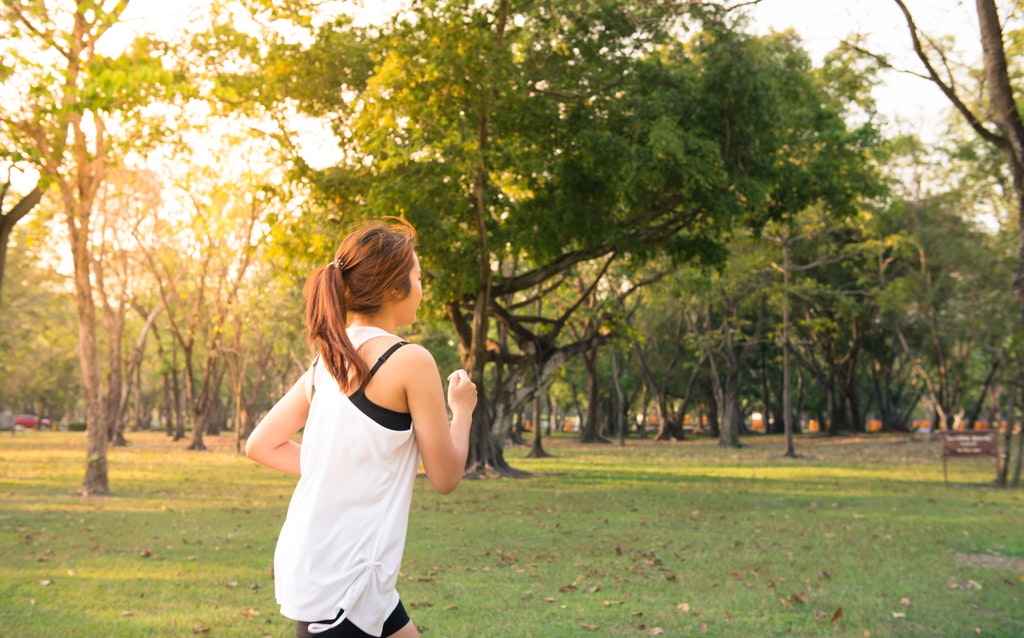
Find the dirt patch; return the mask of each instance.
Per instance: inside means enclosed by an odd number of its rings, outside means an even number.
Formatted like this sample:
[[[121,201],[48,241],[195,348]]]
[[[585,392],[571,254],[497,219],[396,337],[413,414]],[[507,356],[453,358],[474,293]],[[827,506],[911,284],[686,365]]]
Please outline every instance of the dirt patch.
[[[1020,557],[1010,557],[987,554],[955,554],[957,560],[962,563],[974,566],[1013,570],[1019,572],[1024,572],[1024,558]]]

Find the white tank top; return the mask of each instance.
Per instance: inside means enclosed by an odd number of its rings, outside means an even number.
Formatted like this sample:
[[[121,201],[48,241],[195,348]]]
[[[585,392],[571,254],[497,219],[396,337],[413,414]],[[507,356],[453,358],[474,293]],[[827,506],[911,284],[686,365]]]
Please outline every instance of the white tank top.
[[[324,365],[318,365],[314,372],[314,393],[301,443],[300,474],[277,544],[274,561],[276,597],[283,615],[296,621],[311,622],[335,618],[342,609],[345,613],[335,622],[310,625],[311,634],[340,624],[345,617],[369,635],[381,636],[384,622],[400,601],[395,587],[405,544],[410,503],[420,459],[413,430],[397,431],[384,428],[353,405]],[[349,336],[356,348],[369,339],[390,334],[378,328],[349,329]]]

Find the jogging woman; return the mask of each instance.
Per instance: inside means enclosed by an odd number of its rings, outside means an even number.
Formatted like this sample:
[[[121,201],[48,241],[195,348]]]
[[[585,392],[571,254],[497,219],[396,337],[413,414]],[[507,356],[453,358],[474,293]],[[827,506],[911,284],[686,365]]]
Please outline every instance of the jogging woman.
[[[246,455],[261,464],[299,477],[275,551],[274,567],[276,596],[283,615],[297,621],[296,636],[417,638],[419,634],[401,602],[396,587],[405,541],[413,486],[420,462],[433,488],[446,495],[458,486],[465,468],[476,388],[463,369],[448,375],[449,421],[441,379],[432,355],[420,346],[407,343],[395,334],[398,328],[414,323],[422,294],[414,228],[401,220],[371,223],[344,238],[330,263],[314,271],[305,288],[308,340],[320,350],[309,369],[273,407],[247,440]],[[301,442],[292,438],[304,427]]]

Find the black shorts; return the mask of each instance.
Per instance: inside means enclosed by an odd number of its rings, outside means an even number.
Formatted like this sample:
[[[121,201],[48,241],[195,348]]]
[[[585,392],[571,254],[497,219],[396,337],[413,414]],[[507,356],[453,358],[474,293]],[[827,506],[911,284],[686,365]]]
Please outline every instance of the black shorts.
[[[374,638],[369,634],[363,631],[346,618],[337,626],[325,632],[312,634],[308,630],[308,626],[315,622],[329,624],[333,623],[344,612],[343,610],[333,619],[329,620],[306,622],[297,622],[296,638]],[[400,600],[398,605],[385,621],[383,627],[382,637],[387,637],[397,632],[410,622],[410,618]]]

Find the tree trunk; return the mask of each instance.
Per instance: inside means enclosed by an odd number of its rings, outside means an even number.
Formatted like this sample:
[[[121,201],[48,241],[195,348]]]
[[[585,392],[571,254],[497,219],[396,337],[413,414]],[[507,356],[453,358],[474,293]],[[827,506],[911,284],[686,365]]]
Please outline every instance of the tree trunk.
[[[735,448],[742,447],[740,440],[740,435],[742,416],[740,406],[740,396],[741,376],[738,370],[728,370],[721,394],[722,404],[719,410],[721,414],[721,420],[719,432],[719,445],[723,447],[731,447]]]
[[[1020,487],[1022,471],[1022,461],[1024,461],[1024,432],[1021,432],[1017,438],[1017,454],[1014,472],[1010,486],[1015,488]],[[1013,426],[1012,422],[1008,425],[1008,429],[1012,432]]]
[[[542,442],[541,413],[542,415],[541,406],[542,393],[539,384],[532,403],[532,413],[531,417],[532,427],[532,434],[531,449],[527,457],[530,458],[544,458],[551,457],[551,454],[544,450]],[[553,418],[553,415],[549,415],[549,419]]]
[[[71,239],[74,267],[75,296],[78,319],[79,336],[78,351],[86,403],[87,443],[87,459],[86,470],[80,493],[84,496],[106,495],[110,492],[107,463],[107,449],[109,430],[104,411],[104,401],[96,340],[96,315],[90,273],[91,262],[88,241],[89,211],[77,210],[73,203],[71,209],[66,211],[68,228]]]
[[[601,436],[598,430],[600,419],[600,390],[598,369],[599,349],[596,347],[583,353],[582,358],[586,374],[587,404],[580,440],[584,443],[608,443],[607,439]]]
[[[625,395],[621,386],[620,373],[618,358],[615,348],[611,348],[612,380],[615,399],[614,420],[616,435],[620,446],[624,446],[626,425],[626,404]]]

